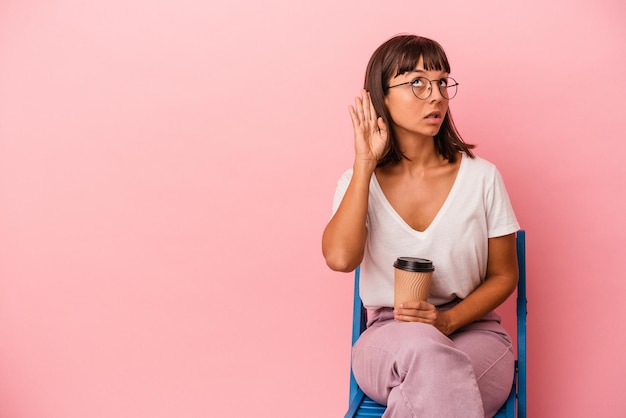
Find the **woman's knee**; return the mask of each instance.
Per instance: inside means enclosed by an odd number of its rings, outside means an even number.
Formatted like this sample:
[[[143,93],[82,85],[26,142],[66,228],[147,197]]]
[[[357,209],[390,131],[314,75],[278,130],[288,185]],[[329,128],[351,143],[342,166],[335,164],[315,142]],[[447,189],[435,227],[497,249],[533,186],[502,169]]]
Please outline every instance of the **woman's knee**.
[[[510,392],[512,386],[514,375],[514,354],[509,350],[505,350],[499,358],[476,379],[478,383],[486,414],[486,416],[493,416],[505,402]]]

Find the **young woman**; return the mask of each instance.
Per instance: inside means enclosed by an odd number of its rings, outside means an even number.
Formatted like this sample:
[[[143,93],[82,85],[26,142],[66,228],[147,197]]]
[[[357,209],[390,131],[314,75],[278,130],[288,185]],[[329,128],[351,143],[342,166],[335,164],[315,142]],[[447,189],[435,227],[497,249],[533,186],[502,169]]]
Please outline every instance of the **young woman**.
[[[512,385],[514,360],[510,339],[493,310],[513,292],[517,283],[515,233],[519,227],[500,174],[492,163],[475,156],[457,132],[448,107],[458,88],[444,51],[436,41],[417,36],[403,35],[390,39],[375,51],[367,67],[364,88],[349,110],[355,133],[355,156],[353,167],[340,178],[334,200],[332,217],[323,234],[322,245],[325,260],[332,270],[348,272],[361,265],[361,297],[369,313],[368,327],[353,348],[352,362],[356,380],[367,395],[387,407],[384,417],[492,417],[505,401]],[[399,255],[431,259],[436,267],[428,302],[407,302],[394,309],[393,290],[394,271],[393,263]]]

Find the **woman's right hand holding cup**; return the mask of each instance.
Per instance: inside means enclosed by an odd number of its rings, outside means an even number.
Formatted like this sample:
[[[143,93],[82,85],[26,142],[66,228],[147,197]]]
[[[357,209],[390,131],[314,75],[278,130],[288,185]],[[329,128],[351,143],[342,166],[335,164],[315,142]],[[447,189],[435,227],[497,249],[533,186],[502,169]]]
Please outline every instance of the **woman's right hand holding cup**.
[[[372,103],[369,92],[364,89],[362,91],[362,97],[355,97],[355,106],[349,106],[349,110],[352,121],[355,134],[355,147],[356,155],[355,164],[364,163],[371,167],[374,170],[378,162],[382,157],[385,150],[388,138],[388,134],[387,127],[382,118],[377,116],[376,112]]]

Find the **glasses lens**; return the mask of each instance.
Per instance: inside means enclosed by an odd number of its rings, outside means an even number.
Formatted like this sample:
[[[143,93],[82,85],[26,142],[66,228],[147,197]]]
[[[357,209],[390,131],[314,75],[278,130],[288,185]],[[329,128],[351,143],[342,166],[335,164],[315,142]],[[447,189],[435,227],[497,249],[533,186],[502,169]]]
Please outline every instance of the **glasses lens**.
[[[439,85],[440,91],[443,97],[449,100],[450,99],[454,98],[457,93],[458,88],[458,84],[455,79],[449,77],[440,80]]]
[[[412,82],[411,83],[411,87],[414,95],[419,99],[424,100],[430,97],[432,92],[432,85],[430,80],[423,77],[419,77]],[[437,87],[438,85],[442,97],[449,100],[455,97],[457,93],[458,85],[455,79],[449,77],[436,80]],[[432,83],[435,83],[434,79]]]
[[[414,95],[418,98],[423,100],[429,97],[431,92],[431,87],[430,82],[427,78],[419,77],[413,81],[411,85]]]

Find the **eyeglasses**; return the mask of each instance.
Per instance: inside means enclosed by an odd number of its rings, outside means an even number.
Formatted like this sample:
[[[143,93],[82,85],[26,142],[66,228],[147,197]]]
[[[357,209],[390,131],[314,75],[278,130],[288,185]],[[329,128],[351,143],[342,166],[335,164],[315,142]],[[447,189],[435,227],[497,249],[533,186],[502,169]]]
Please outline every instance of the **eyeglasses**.
[[[432,95],[432,82],[436,82],[440,92],[443,98],[449,100],[456,96],[458,89],[458,82],[453,78],[449,77],[445,77],[438,80],[430,80],[424,77],[420,77],[408,82],[398,84],[393,86],[389,86],[388,89],[404,85],[410,85],[413,93],[419,100],[426,100]]]

